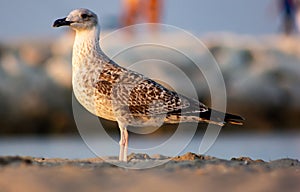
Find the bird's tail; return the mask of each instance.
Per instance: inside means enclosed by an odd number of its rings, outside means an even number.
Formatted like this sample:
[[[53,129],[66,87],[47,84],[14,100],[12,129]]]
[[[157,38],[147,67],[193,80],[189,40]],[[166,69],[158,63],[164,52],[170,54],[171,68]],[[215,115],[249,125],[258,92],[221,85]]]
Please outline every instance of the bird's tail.
[[[190,122],[204,122],[222,126],[227,123],[235,125],[243,125],[244,118],[238,115],[231,114],[222,112],[208,108],[208,110],[203,112],[198,113],[194,112],[183,112],[179,110],[175,112],[169,113],[165,122],[168,123]]]
[[[236,125],[243,125],[243,121],[246,120],[242,117],[237,115],[227,113],[226,112],[224,121],[227,123],[233,124]]]
[[[207,118],[211,120],[211,121],[220,122],[224,118],[223,122],[225,123],[223,124],[227,123],[235,125],[243,125],[243,121],[246,120],[242,117],[241,116],[228,113],[224,113],[216,110],[210,109],[207,112],[207,114],[204,114],[200,113],[200,117],[204,115],[204,118]]]

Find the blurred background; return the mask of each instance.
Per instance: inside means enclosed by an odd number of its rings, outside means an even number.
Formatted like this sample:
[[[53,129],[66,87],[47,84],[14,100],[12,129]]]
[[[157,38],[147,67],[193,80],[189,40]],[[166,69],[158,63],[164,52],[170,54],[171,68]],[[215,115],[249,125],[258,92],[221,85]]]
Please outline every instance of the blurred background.
[[[199,38],[209,49],[218,63],[224,77],[228,97],[227,112],[243,115],[246,119],[244,127],[227,127],[221,131],[221,138],[209,154],[220,156],[225,158],[231,155],[251,155],[255,157],[268,159],[285,156],[300,158],[300,85],[300,50],[298,0],[253,0],[249,1],[229,0],[225,1],[209,0],[152,0],[74,1],[68,0],[60,1],[56,0],[45,2],[34,0],[21,1],[11,0],[1,2],[0,15],[0,155],[14,154],[19,155],[82,157],[91,155],[91,152],[82,152],[85,147],[80,141],[72,112],[71,61],[71,55],[74,33],[66,29],[55,29],[51,27],[54,20],[64,17],[72,10],[80,7],[89,8],[99,15],[103,37],[114,30],[137,23],[151,22],[169,24],[186,30]],[[210,103],[210,96],[204,81],[197,91],[205,103]],[[197,53],[188,42],[182,42],[176,34],[168,37],[178,42],[178,46],[187,47]],[[117,38],[112,44],[106,43],[103,49],[107,53],[121,45]],[[106,130],[119,134],[115,123],[102,120],[107,126],[115,128]],[[128,42],[133,41],[136,36],[141,35],[134,31],[125,35]],[[69,151],[75,151],[82,148],[81,152],[67,154],[59,145],[63,145]],[[188,69],[190,62],[178,59],[171,62],[179,62]],[[232,151],[224,155],[221,149],[225,145]],[[161,130],[159,134],[167,133],[171,130],[167,127]],[[150,28],[149,33],[158,33],[160,29]],[[162,69],[161,74],[166,75],[171,73]],[[190,146],[187,150],[193,151],[194,147]],[[125,40],[120,41],[126,45]],[[266,151],[270,153],[265,155]]]

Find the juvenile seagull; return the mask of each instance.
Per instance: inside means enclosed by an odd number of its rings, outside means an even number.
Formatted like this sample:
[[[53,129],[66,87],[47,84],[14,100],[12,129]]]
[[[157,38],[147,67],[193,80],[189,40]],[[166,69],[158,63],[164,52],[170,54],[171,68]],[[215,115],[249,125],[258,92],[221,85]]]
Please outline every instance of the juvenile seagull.
[[[197,122],[202,122],[211,123],[222,126],[226,123],[242,124],[243,118],[239,116],[216,111],[207,107],[199,101],[186,97],[168,89],[160,84],[136,72],[127,69],[120,66],[103,53],[100,47],[99,40],[100,27],[99,27],[97,15],[88,9],[75,9],[67,17],[54,21],[53,27],[67,26],[76,31],[76,35],[73,47],[72,66],[72,70],[73,74],[72,79],[73,90],[76,98],[88,111],[98,116],[108,120],[117,121],[120,131],[120,148],[119,161],[127,161],[128,137],[128,126],[146,127],[147,126],[158,126],[164,123]],[[211,117],[212,112],[217,115]]]

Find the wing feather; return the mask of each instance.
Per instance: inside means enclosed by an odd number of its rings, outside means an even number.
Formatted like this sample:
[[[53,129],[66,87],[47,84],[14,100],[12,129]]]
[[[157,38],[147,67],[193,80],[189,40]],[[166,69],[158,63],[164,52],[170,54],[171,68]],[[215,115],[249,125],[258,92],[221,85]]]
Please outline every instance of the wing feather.
[[[203,104],[196,100],[188,98],[182,95],[168,89],[162,85],[140,74],[120,67],[118,68],[104,68],[101,73],[97,82],[96,82],[94,87],[98,90],[99,93],[106,95],[107,99],[115,100],[117,104],[130,110],[132,115],[142,116],[170,114],[184,114],[199,113],[207,111],[207,107]]]

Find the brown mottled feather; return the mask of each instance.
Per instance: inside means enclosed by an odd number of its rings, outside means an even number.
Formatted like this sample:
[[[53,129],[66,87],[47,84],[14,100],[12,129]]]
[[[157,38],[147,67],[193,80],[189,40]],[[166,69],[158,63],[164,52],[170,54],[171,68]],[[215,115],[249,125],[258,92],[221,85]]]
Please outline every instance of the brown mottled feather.
[[[202,104],[194,100],[185,97],[174,92],[169,90],[160,84],[142,75],[115,65],[112,67],[106,64],[99,77],[99,81],[94,86],[101,95],[105,95],[106,98],[111,100],[113,92],[115,89],[116,98],[124,105],[128,106],[131,113],[135,116],[140,115],[142,116],[153,115],[172,114],[172,112],[178,113],[179,109],[183,113],[194,113],[206,111],[208,109]],[[126,87],[129,91],[123,91],[122,87]],[[124,97],[124,100],[119,99]]]

